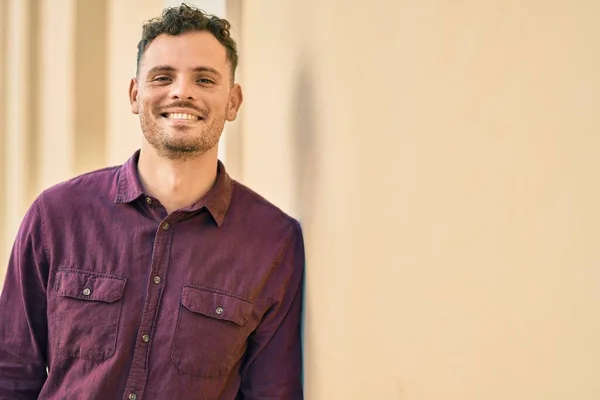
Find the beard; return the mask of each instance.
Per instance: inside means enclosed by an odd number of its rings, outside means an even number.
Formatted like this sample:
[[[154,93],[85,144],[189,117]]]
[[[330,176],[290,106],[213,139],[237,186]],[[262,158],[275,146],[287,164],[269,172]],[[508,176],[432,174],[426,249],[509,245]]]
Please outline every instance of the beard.
[[[160,157],[175,161],[185,161],[200,157],[217,145],[221,136],[225,123],[225,114],[211,115],[205,114],[206,118],[200,122],[199,127],[185,127],[187,126],[167,128],[175,132],[170,134],[160,127],[156,118],[164,118],[159,116],[155,117],[149,110],[143,110],[140,114],[140,123],[142,132],[145,138],[148,142],[157,152]]]

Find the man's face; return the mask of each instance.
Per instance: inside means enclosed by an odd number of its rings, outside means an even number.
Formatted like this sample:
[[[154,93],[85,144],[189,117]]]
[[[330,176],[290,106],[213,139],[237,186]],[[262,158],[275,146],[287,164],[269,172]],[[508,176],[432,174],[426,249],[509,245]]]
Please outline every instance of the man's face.
[[[140,116],[141,128],[146,141],[163,157],[174,160],[186,160],[200,156],[217,146],[226,120],[231,121],[235,119],[242,100],[241,88],[237,85],[231,85],[231,72],[225,48],[210,32],[201,32],[191,32],[175,36],[163,34],[155,38],[147,48],[142,58],[138,78],[133,79],[130,86],[130,99],[132,112]]]

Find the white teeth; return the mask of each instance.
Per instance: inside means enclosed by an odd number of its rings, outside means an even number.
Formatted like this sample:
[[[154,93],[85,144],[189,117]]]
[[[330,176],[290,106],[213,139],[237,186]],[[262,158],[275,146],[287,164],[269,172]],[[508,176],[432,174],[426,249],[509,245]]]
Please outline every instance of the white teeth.
[[[193,120],[197,120],[200,118],[196,116],[191,114],[181,113],[169,113],[165,116],[169,119],[176,119]]]

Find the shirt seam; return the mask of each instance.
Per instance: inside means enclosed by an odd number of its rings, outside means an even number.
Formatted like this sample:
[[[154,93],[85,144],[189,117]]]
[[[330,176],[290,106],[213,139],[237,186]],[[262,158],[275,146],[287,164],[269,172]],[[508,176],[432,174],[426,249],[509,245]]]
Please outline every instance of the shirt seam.
[[[68,272],[75,273],[81,275],[86,275],[94,277],[103,278],[109,278],[127,281],[127,278],[117,275],[108,273],[104,273],[79,269],[70,267],[64,265],[58,267],[56,271],[59,272]]]
[[[124,166],[122,166],[122,167],[118,169],[117,182],[117,192],[115,200],[115,203],[126,203],[130,201],[130,200],[124,193],[124,180],[127,178],[123,176],[124,170],[123,172]]]
[[[273,267],[274,267],[282,262],[284,257],[287,252],[291,247],[294,240],[299,233],[300,227],[299,223],[294,219],[290,217],[293,227],[293,231],[290,235],[288,242],[282,247],[275,260]]]
[[[188,287],[193,289],[197,289],[205,292],[222,295],[239,300],[243,301],[250,304],[253,304],[253,300],[249,298],[235,294],[219,289],[200,285],[188,284],[184,284],[183,287]]]
[[[293,227],[293,231],[290,235],[289,241],[283,246],[274,261],[269,275],[268,280],[272,280],[278,266],[281,265],[288,251],[290,251],[296,238],[300,233],[301,226],[298,221],[290,217]],[[301,283],[302,279],[303,271],[299,275],[300,277],[296,283],[292,284],[294,280],[295,271],[291,271],[290,284],[288,284],[288,288],[293,285],[297,288],[300,283]],[[271,305],[277,302],[277,301],[281,296],[283,292],[287,289],[281,286],[277,291],[277,296],[273,296],[271,299]]]
[[[50,266],[50,253],[47,240],[47,229],[45,220],[46,216],[44,210],[42,206],[42,197],[40,196],[34,203],[40,216],[41,233],[43,250],[46,258],[46,263],[49,268]]]

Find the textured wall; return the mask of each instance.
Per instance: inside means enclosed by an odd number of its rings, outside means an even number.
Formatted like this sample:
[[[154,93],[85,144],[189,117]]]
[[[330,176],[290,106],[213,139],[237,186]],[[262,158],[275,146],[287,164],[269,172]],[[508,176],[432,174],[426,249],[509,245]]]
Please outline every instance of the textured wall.
[[[3,222],[0,236],[0,282],[3,278],[6,261],[22,216],[37,194],[45,188],[83,172],[124,162],[140,144],[139,121],[130,111],[128,100],[129,81],[135,73],[136,45],[140,35],[142,22],[158,14],[163,6],[163,1],[113,0],[1,0],[0,5],[0,206],[0,215]]]

